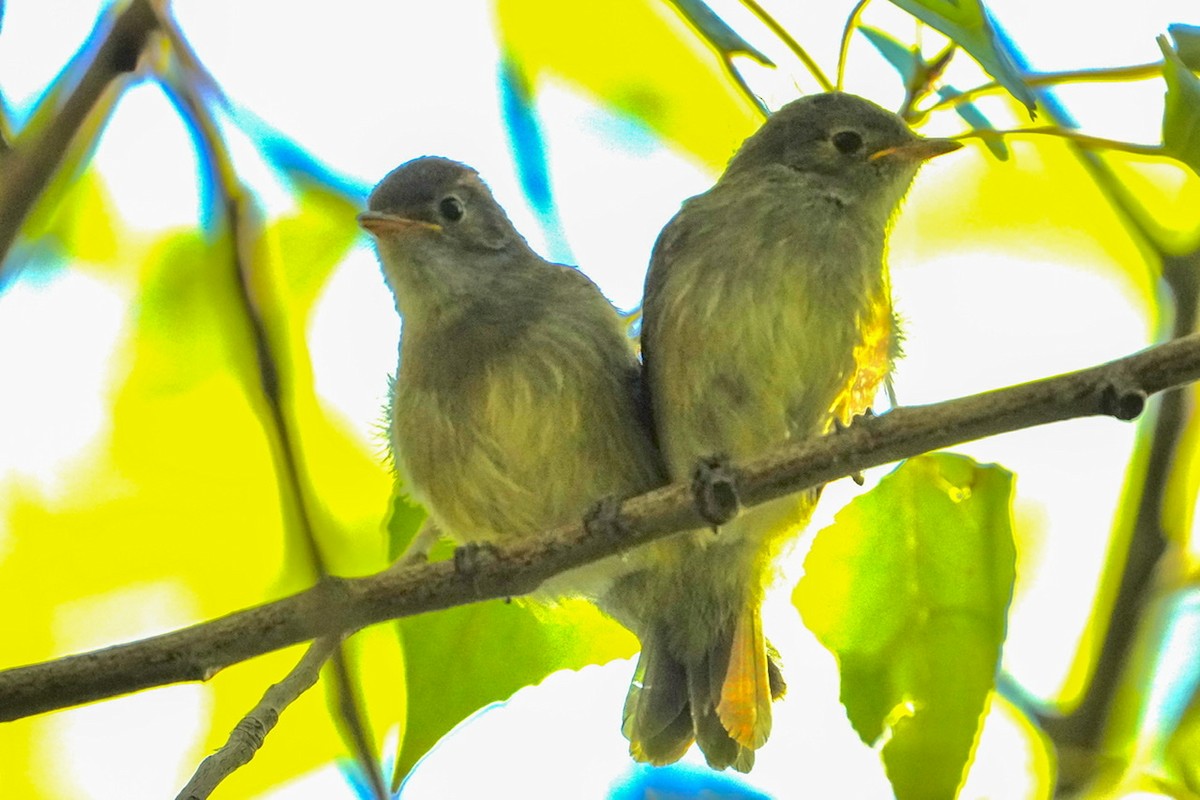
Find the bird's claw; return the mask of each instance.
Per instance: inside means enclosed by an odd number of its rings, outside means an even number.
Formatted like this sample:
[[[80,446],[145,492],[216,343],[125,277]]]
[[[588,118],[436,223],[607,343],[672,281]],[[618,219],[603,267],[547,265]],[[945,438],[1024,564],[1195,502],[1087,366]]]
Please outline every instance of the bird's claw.
[[[847,431],[858,419],[871,419],[877,417],[873,409],[868,408],[862,413],[855,416],[848,423],[842,421],[841,417],[835,417],[833,421],[833,435],[837,435]],[[865,479],[862,472],[854,472],[849,477],[860,487],[865,484]]]
[[[474,579],[482,569],[499,558],[497,546],[489,542],[469,542],[455,548],[453,555],[454,570],[460,575]]]

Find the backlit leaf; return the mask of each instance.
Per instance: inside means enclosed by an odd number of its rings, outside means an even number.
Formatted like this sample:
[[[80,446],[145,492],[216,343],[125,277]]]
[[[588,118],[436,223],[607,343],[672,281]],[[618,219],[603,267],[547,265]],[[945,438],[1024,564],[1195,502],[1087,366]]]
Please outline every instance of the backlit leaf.
[[[805,563],[805,575],[792,597],[807,626],[837,658],[841,671],[841,699],[853,726],[865,743],[873,744],[886,732],[891,733],[882,755],[897,798],[953,798],[963,778],[995,680],[1013,585],[1015,556],[1011,525],[1012,474],[996,465],[980,465],[966,457],[943,453],[913,457],[838,514],[833,525],[819,532]]]
[[[1163,122],[1163,146],[1169,154],[1182,161],[1200,175],[1200,81],[1184,62],[1177,51],[1170,46],[1165,36],[1159,36],[1157,40],[1164,55],[1163,75],[1167,85]]]
[[[403,775],[453,726],[489,703],[505,700],[520,688],[538,683],[555,670],[578,668],[632,655],[638,647],[633,636],[586,602],[577,600],[557,603],[551,608],[518,602],[489,601],[403,619],[398,624],[404,644],[408,711],[396,773]],[[614,706],[612,724],[616,729],[620,723],[620,709]],[[537,741],[529,741],[530,752],[536,752]],[[539,735],[554,736],[553,731],[542,731]]]
[[[1167,27],[1176,49],[1184,64],[1191,70],[1200,70],[1200,26],[1175,23]]]
[[[972,56],[984,70],[1002,85],[1034,115],[1036,110],[1036,98],[1025,84],[1020,70],[1006,42],[999,37],[982,2],[978,0],[892,0],[893,3],[950,38]]]

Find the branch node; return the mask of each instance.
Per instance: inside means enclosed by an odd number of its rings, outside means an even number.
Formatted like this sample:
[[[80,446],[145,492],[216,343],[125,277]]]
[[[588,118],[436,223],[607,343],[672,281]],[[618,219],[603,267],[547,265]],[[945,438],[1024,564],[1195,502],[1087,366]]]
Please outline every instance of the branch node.
[[[613,496],[608,496],[595,503],[585,514],[583,522],[584,527],[589,535],[612,541],[620,541],[626,538],[631,532],[630,525],[621,517],[621,501]]]
[[[1114,380],[1103,387],[1100,396],[1100,412],[1124,421],[1130,421],[1136,419],[1143,412],[1147,399],[1146,393],[1141,389],[1119,380]]]
[[[739,494],[740,475],[732,465],[727,454],[717,454],[712,456],[699,458],[693,470],[691,488],[695,507],[700,516],[716,529],[733,519],[739,512],[741,504]]]
[[[248,716],[239,721],[235,726],[230,738],[241,746],[256,750],[261,748],[268,732],[278,723],[278,713],[272,709],[265,711],[261,720],[253,716]]]
[[[141,38],[128,37],[118,42],[117,46],[112,54],[111,66],[114,72],[118,74],[134,72],[137,68],[140,57],[142,44]]]

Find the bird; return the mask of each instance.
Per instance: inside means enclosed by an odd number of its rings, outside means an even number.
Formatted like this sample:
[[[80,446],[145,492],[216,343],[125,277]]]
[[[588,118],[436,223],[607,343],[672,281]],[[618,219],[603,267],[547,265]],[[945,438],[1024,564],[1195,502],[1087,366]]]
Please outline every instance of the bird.
[[[578,270],[542,259],[518,232],[475,168],[441,156],[422,156],[391,170],[372,191],[358,223],[374,238],[381,268],[403,324],[389,407],[389,441],[398,479],[407,493],[427,509],[435,533],[464,545],[501,545],[586,516],[600,501],[636,495],[664,482],[663,469],[653,438],[636,353],[622,317],[591,280]],[[634,566],[631,558],[614,556],[551,579],[539,592],[549,596],[599,597],[619,573]]]
[[[641,340],[654,426],[671,481],[690,481],[700,465],[745,460],[791,442],[832,433],[868,411],[899,354],[901,336],[893,309],[885,254],[890,225],[922,162],[960,147],[955,140],[919,137],[900,117],[863,98],[839,91],[806,96],[784,105],[739,147],[712,188],[686,201],[656,239],[646,279]],[[699,530],[653,545],[648,567],[619,578],[607,602],[635,627],[643,646],[625,704],[623,726],[633,758],[654,764],[672,763],[696,741],[711,768],[749,771],[772,726],[772,702],[786,690],[780,666],[762,631],[761,604],[781,549],[807,524],[820,489],[800,492],[745,511],[717,531]]]

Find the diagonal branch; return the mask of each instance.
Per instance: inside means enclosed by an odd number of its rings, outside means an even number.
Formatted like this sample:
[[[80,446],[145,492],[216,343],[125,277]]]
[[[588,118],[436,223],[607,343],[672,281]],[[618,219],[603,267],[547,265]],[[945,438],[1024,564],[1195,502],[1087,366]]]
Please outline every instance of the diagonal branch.
[[[1097,593],[1095,640],[1089,650],[1080,650],[1091,660],[1090,673],[1076,707],[1066,714],[1041,713],[1033,716],[1058,751],[1060,762],[1055,797],[1069,796],[1095,778],[1103,763],[1101,755],[1108,739],[1121,734],[1111,729],[1112,714],[1136,638],[1142,633],[1140,624],[1157,588],[1156,576],[1169,552],[1169,530],[1182,523],[1171,518],[1167,497],[1172,490],[1174,465],[1187,462],[1198,444],[1187,423],[1194,410],[1195,391],[1174,392],[1160,399],[1149,427],[1149,438],[1136,445],[1145,458],[1133,457],[1133,469],[1127,476],[1122,510],[1115,522],[1108,558],[1114,569],[1106,570]],[[1195,274],[1200,262],[1200,251],[1177,255],[1169,253],[1138,211],[1139,201],[1108,164],[1082,141],[1070,140],[1082,165],[1136,238],[1156,254],[1173,315],[1164,335],[1174,340],[1196,332],[1200,300],[1200,285]],[[1130,80],[1161,73],[1161,62],[1102,72],[1110,77],[1119,75]],[[1053,102],[1046,106],[1052,122],[1064,123],[1063,113]]]
[[[673,533],[704,526],[687,485],[673,484],[624,502],[620,514],[621,536],[590,530],[581,523],[563,526],[488,552],[488,558],[468,572],[448,560],[354,579],[327,578],[307,591],[164,635],[0,672],[0,722],[169,683],[209,678],[222,668],[254,656],[317,637],[336,635],[378,622],[477,601],[529,593],[553,575]],[[1194,334],[1097,367],[932,405],[900,408],[878,418],[861,420],[838,434],[803,441],[746,463],[740,471],[741,500],[752,506],[869,468],[961,442],[1077,417],[1107,415],[1128,420],[1140,414],[1147,396],[1200,379],[1200,334]]]
[[[133,0],[115,20],[107,35],[99,45],[88,67],[55,116],[35,139],[18,135],[8,151],[0,151],[0,286],[6,282],[13,267],[5,264],[5,259],[27,215],[55,172],[76,133],[105,91],[116,78],[135,69],[149,35],[159,24],[152,0]]]
[[[178,795],[176,800],[204,800],[227,777],[237,769],[248,763],[262,746],[266,736],[276,725],[282,711],[316,683],[321,668],[338,644],[337,637],[325,637],[315,641],[302,658],[283,680],[269,687],[257,705],[240,720],[231,733],[225,745],[201,762],[195,773]]]
[[[228,266],[234,279],[241,315],[248,324],[255,350],[260,390],[268,411],[264,423],[268,437],[277,444],[272,450],[276,460],[284,503],[294,518],[310,567],[318,579],[328,575],[327,560],[321,549],[306,490],[299,444],[285,414],[286,371],[276,355],[265,316],[252,290],[254,263],[252,242],[261,231],[247,189],[238,178],[226,144],[199,87],[214,85],[171,20],[165,18],[161,24],[171,45],[174,59],[164,78],[176,96],[194,132],[205,160],[211,167],[216,200],[219,205],[230,250]],[[345,644],[337,640],[332,651],[333,685],[339,714],[356,757],[376,798],[382,800],[388,796],[380,763],[376,757],[356,681],[347,661]]]

